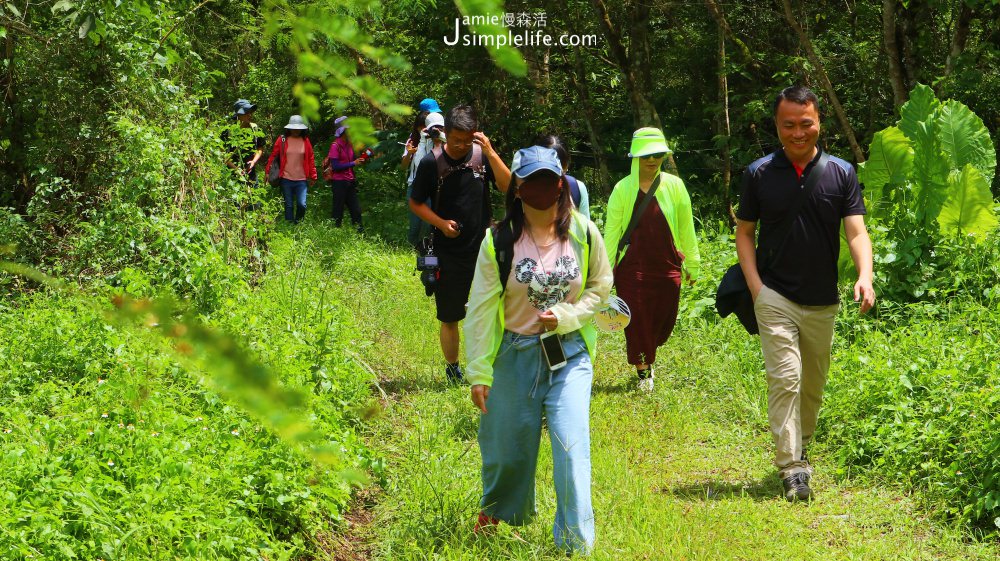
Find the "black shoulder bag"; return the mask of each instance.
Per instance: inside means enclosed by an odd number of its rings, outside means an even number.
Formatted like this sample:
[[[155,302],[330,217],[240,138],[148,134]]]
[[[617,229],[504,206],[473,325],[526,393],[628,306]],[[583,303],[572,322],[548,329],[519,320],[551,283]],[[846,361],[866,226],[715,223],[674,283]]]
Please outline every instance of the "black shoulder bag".
[[[716,310],[723,319],[734,312],[748,334],[758,334],[759,330],[753,305],[753,300],[740,264],[736,263],[729,268],[721,279],[716,295]],[[758,271],[762,273],[770,267],[784,248],[791,232],[792,225],[799,215],[803,205],[824,173],[829,157],[827,153],[823,152],[814,166],[801,189],[798,197],[790,209],[784,221],[772,235],[771,240],[779,240],[777,247],[772,250],[759,251],[760,257],[757,262]]]
[[[280,139],[281,146],[276,157],[274,159],[268,172],[267,180],[270,185],[276,187],[280,187],[280,170],[282,154],[285,142],[285,136],[281,135]]]

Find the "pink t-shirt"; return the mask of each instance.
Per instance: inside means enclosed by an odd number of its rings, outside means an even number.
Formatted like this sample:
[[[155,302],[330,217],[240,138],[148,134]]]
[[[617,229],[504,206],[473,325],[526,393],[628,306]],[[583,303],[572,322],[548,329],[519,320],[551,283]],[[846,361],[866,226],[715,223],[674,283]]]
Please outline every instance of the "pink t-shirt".
[[[286,161],[282,169],[281,177],[291,180],[306,180],[307,178],[304,166],[305,152],[305,142],[303,138],[287,136],[286,139],[286,151],[285,153]]]
[[[570,240],[555,239],[548,244],[535,246],[526,228],[514,246],[512,267],[506,286],[504,302],[505,329],[516,333],[530,335],[542,333],[545,329],[538,319],[538,314],[561,302],[574,303],[582,287],[582,274]]]

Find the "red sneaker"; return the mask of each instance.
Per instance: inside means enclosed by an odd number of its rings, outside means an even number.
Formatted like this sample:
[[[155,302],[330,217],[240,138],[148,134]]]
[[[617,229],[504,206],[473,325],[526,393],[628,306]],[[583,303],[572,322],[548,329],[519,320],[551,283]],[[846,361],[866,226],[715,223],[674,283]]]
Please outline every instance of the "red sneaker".
[[[474,529],[474,533],[481,533],[486,529],[491,526],[495,526],[499,525],[501,521],[498,519],[487,515],[483,512],[480,512],[476,523]]]

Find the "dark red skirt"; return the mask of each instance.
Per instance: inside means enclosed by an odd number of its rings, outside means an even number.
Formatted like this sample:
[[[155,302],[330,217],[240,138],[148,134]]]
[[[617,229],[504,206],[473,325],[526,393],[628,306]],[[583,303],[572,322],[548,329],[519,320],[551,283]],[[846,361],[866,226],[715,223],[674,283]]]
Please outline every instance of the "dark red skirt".
[[[653,201],[646,209],[631,237],[631,243],[622,260],[614,270],[616,294],[627,303],[631,312],[630,324],[624,330],[629,365],[650,364],[655,362],[657,348],[668,340],[676,323],[680,296],[682,256],[675,247],[669,226],[657,203]],[[644,197],[644,193],[639,192],[634,213]]]

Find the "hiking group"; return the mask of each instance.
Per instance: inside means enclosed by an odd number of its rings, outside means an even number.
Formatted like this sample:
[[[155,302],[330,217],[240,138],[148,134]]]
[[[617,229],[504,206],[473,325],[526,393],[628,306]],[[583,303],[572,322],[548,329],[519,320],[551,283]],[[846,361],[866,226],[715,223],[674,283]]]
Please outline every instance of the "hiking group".
[[[287,223],[297,224],[304,218],[307,206],[307,195],[318,179],[313,146],[308,133],[310,129],[301,115],[292,115],[275,141],[264,168],[267,182],[280,189],[284,204],[284,218]],[[357,154],[348,133],[347,116],[341,116],[334,120],[334,139],[322,164],[323,179],[330,185],[333,200],[331,216],[337,227],[341,226],[345,203],[348,209],[351,220],[358,232],[363,232],[362,215],[357,192],[357,184],[354,168],[364,164],[372,154],[368,149]],[[263,155],[265,135],[252,118],[258,106],[245,99],[239,99],[234,104],[233,117],[238,125],[223,131],[222,140],[227,150],[226,165],[234,171],[251,193],[257,183],[257,167]]]
[[[464,104],[443,112],[435,99],[422,101],[400,162],[407,171],[407,199],[411,214],[407,241],[417,249],[422,283],[434,299],[446,380],[469,383],[472,403],[480,410],[479,442],[482,459],[482,492],[476,533],[502,522],[520,526],[535,515],[535,476],[544,417],[551,441],[557,507],[552,532],[557,547],[586,554],[596,541],[591,492],[589,410],[598,332],[591,319],[607,307],[612,288],[631,312],[625,332],[627,362],[635,367],[638,390],[654,391],[656,351],[669,339],[677,319],[681,288],[699,280],[700,258],[690,198],[682,179],[661,169],[671,151],[661,129],[641,128],[633,133],[629,153],[631,172],[616,184],[607,203],[603,234],[590,219],[587,185],[568,174],[571,154],[558,137],[545,134],[515,153],[509,168],[480,129],[475,109]],[[736,230],[737,263],[725,277],[718,294],[731,293],[741,322],[752,332],[759,332],[768,385],[768,417],[775,448],[774,460],[788,500],[810,500],[812,467],[805,452],[815,430],[831,355],[834,319],[840,307],[837,288],[841,224],[858,274],[853,293],[862,314],[873,306],[871,243],[862,218],[866,211],[856,173],[850,163],[827,154],[817,145],[820,131],[819,99],[806,87],[784,88],[773,101],[773,117],[782,148],[750,164],[743,175]],[[274,147],[268,167],[279,151],[287,220],[300,220],[305,207],[305,180],[317,178],[308,139],[299,140],[294,116]],[[343,174],[333,184],[335,200],[346,200],[357,228],[361,226],[353,175]],[[340,128],[329,159],[339,172],[358,164]],[[504,195],[504,217],[494,224],[490,204],[490,186]],[[459,366],[460,323],[464,319],[467,367]]]

